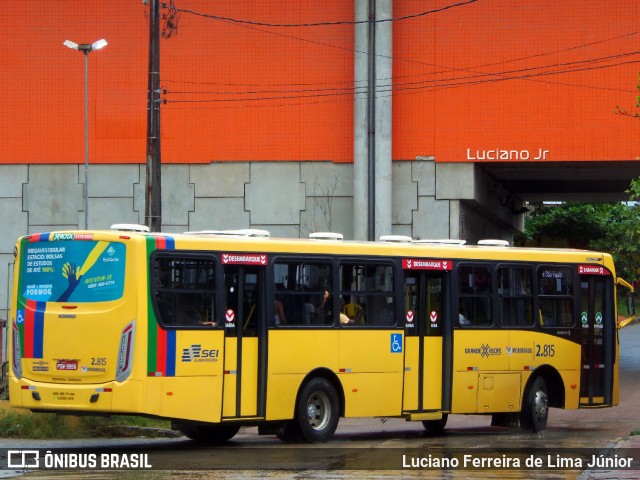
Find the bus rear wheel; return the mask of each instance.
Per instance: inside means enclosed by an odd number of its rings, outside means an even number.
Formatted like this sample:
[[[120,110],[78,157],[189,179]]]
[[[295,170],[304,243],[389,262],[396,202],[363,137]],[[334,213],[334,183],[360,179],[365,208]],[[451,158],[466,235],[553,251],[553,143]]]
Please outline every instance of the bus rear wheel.
[[[178,427],[182,433],[189,438],[197,442],[205,444],[221,444],[227,442],[237,434],[241,426],[233,425],[211,425],[189,424],[182,424]]]
[[[441,419],[437,420],[427,420],[421,421],[427,433],[434,434],[440,434],[444,431],[448,418],[448,414],[444,413]]]
[[[284,427],[289,438],[297,437],[306,442],[311,443],[327,442],[333,435],[339,422],[340,404],[336,390],[330,382],[323,378],[315,378],[304,385],[299,395],[295,410],[295,419]]]
[[[536,433],[545,430],[549,413],[547,388],[546,383],[542,377],[536,377],[527,389],[523,399],[522,409],[520,416],[520,422],[521,428],[525,431]]]

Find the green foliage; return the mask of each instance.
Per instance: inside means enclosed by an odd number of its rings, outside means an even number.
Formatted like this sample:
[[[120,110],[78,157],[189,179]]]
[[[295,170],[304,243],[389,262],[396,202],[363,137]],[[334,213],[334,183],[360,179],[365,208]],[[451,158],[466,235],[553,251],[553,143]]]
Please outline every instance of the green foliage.
[[[8,411],[1,414],[0,421],[0,437],[7,438],[70,438],[68,430],[65,426],[61,418],[52,414],[30,415],[30,414]]]
[[[640,118],[640,113],[638,112],[633,113],[628,111],[624,107],[616,106],[614,113],[621,115],[638,119]],[[640,109],[640,95],[636,95],[635,100],[635,107]],[[636,90],[640,91],[640,73],[638,76],[638,82],[636,86]]]
[[[611,253],[615,261],[618,274],[630,281],[637,278],[637,273],[640,269],[640,208],[634,204],[624,203],[563,203],[551,206],[536,205],[536,210],[527,218],[524,235],[516,240],[521,244],[532,244],[538,246],[561,245],[578,248],[584,248]],[[627,192],[631,201],[640,200],[640,178],[632,181]]]
[[[527,218],[525,234],[526,240],[540,246],[551,241],[564,241],[572,246],[581,247],[587,247],[592,240],[605,238],[608,232],[610,219],[624,216],[626,208],[623,204],[591,204],[581,203],[577,204],[564,203],[548,207],[538,204],[536,210]]]
[[[626,192],[630,195],[630,199],[634,201],[640,201],[640,178],[638,179],[634,179],[631,183],[629,188]]]
[[[51,413],[33,413],[25,411],[16,411],[9,409],[0,411],[0,438],[27,438],[32,439],[114,437],[141,436],[151,437],[170,436],[170,421],[150,419],[142,417],[121,416],[113,417],[83,417],[63,416]]]

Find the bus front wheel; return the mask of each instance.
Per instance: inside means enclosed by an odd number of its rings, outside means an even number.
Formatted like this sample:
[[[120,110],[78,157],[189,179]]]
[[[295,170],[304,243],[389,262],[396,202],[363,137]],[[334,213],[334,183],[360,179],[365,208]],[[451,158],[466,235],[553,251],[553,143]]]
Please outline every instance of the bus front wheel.
[[[520,416],[520,425],[523,430],[535,433],[545,430],[549,413],[547,388],[546,383],[542,377],[536,377],[527,389],[523,399],[522,409]]]
[[[340,410],[340,402],[335,389],[331,383],[323,378],[314,378],[303,386],[297,401],[293,423],[288,426],[291,432],[299,433],[302,440],[312,443],[326,442],[332,437],[338,425]]]
[[[240,426],[234,425],[204,425],[192,424],[186,425],[182,424],[179,428],[182,433],[187,437],[199,443],[208,444],[221,444],[226,442],[236,435],[240,428]]]

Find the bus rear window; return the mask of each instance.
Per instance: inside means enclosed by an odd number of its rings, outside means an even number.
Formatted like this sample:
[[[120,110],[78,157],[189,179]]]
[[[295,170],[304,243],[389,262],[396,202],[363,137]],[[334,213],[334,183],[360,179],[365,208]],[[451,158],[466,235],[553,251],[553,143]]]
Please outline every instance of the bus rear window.
[[[123,293],[126,249],[123,243],[100,241],[55,241],[51,242],[24,243],[21,266],[21,293],[23,298],[31,300],[49,302],[98,302],[115,300],[121,297]]]

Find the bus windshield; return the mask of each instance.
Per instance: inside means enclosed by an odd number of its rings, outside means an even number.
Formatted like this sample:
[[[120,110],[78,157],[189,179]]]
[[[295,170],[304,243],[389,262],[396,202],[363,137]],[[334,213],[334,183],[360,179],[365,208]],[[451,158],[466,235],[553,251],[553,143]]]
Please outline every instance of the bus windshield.
[[[24,273],[21,286],[21,294],[24,299],[42,302],[96,302],[116,300],[122,296],[124,287],[125,255],[126,250],[124,244],[116,242],[100,241],[63,241],[25,243],[21,269]]]

